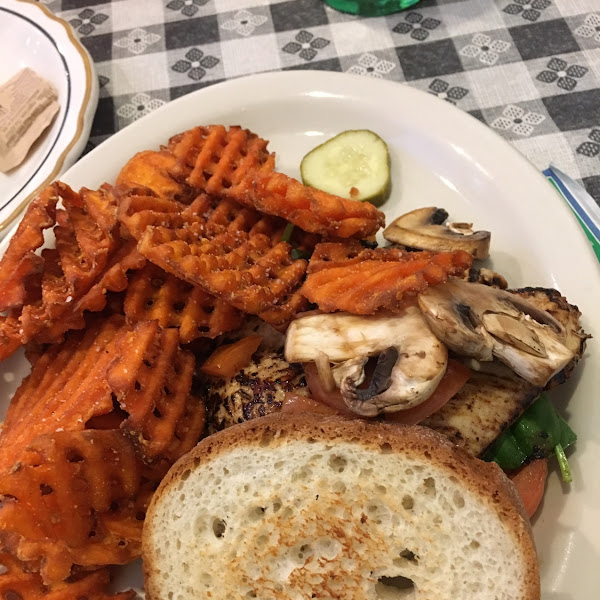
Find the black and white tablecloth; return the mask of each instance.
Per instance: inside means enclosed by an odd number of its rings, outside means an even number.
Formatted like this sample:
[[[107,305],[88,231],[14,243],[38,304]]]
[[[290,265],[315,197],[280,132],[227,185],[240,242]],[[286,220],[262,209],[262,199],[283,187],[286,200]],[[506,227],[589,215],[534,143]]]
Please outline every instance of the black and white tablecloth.
[[[385,17],[363,18],[337,12],[318,0],[112,0],[44,0],[44,4],[57,15],[70,22],[95,61],[100,84],[100,98],[88,149],[166,102],[197,89],[235,77],[267,71],[309,69],[350,72],[404,83],[434,94],[472,114],[506,138],[541,170],[552,162],[584,185],[600,204],[600,0],[424,0],[410,10]]]

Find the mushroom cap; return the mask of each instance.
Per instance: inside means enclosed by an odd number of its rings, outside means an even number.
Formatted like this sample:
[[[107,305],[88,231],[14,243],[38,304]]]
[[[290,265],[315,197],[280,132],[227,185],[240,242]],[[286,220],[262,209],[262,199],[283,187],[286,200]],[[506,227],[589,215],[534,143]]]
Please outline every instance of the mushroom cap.
[[[401,314],[390,316],[359,316],[346,313],[337,313],[305,316],[293,321],[288,331],[285,350],[286,359],[291,362],[320,361],[326,354],[329,361],[336,363],[331,372],[346,404],[356,413],[369,416],[411,408],[423,402],[431,396],[445,372],[447,364],[447,350],[443,343],[433,334],[419,309],[410,305]],[[378,363],[366,388],[359,388],[366,378],[365,366],[370,356],[378,356]]]
[[[322,353],[326,354],[331,362],[336,363],[349,360],[358,356],[374,356],[396,343],[403,334],[405,327],[399,315],[355,315],[344,312],[313,314],[300,317],[291,322],[286,333],[285,354],[287,362],[308,362],[317,361]]]
[[[411,211],[395,219],[384,231],[383,235],[389,241],[409,247],[432,251],[444,251],[465,250],[478,259],[488,258],[491,235],[489,231],[472,231],[472,225],[465,223],[451,223],[443,225],[449,215],[444,209],[436,207],[426,207]]]

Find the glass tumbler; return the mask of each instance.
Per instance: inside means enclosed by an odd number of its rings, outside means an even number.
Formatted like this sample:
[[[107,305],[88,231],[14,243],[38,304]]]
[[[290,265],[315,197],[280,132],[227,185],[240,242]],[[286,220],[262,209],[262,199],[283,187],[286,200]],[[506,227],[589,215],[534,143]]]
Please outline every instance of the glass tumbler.
[[[385,15],[400,11],[416,4],[419,0],[323,0],[330,6],[340,11],[352,14],[364,16],[378,16]]]

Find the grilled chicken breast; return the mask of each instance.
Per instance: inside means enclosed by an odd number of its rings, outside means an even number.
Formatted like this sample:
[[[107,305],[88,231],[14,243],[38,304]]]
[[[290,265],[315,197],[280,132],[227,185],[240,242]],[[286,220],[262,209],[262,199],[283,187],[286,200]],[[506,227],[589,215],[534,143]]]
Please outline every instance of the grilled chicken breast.
[[[507,367],[498,362],[492,364],[494,372],[474,371],[472,376],[462,389],[445,405],[422,423],[427,426],[447,436],[453,442],[474,456],[482,454],[501,432],[519,417],[522,413],[541,393],[542,389],[528,382],[517,375]]]
[[[497,362],[491,363],[474,363],[481,371],[476,371],[464,387],[444,406],[422,423],[444,434],[475,457],[481,455],[502,431],[512,424],[539,395],[543,389],[524,380],[507,367]],[[553,387],[565,381],[570,375],[583,353],[588,335],[583,332],[579,324],[580,311],[555,290],[542,288],[525,288],[511,291],[536,304],[541,309],[546,310],[564,326],[567,332],[566,344],[575,354],[574,359],[548,383],[547,388]]]
[[[472,455],[480,456],[503,430],[510,426],[539,395],[543,390],[518,376],[508,367],[498,362],[482,363],[468,359],[470,367],[474,369],[473,376],[452,400],[422,423],[445,435]],[[283,338],[273,338],[254,357],[253,362],[230,380],[209,379],[207,393],[208,434],[238,423],[279,411],[286,392],[309,395],[301,366],[284,361],[281,345]],[[580,311],[555,290],[542,288],[524,288],[511,291],[525,298],[547,311],[563,325],[567,332],[566,344],[575,354],[574,359],[548,383],[547,388],[560,384],[570,376],[583,353],[588,335],[583,332],[579,324]],[[496,282],[496,287],[503,287],[500,282]]]
[[[283,350],[259,350],[254,356],[252,362],[232,378],[227,380],[209,378],[207,382],[207,411],[208,433],[211,434],[235,424],[240,423],[275,412],[280,410],[286,391],[302,395],[308,395],[303,369],[299,364],[290,364],[283,359]]]

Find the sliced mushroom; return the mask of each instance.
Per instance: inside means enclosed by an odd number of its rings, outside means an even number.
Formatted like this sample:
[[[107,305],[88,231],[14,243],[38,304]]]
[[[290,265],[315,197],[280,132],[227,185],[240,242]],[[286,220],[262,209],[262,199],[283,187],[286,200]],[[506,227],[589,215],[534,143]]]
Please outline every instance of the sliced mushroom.
[[[392,222],[384,231],[383,235],[389,241],[413,248],[434,251],[444,251],[463,250],[468,252],[478,259],[486,259],[489,255],[489,250],[491,234],[487,231],[473,231],[471,223],[444,223],[448,217],[447,211],[441,208],[433,207],[426,207],[414,210],[401,216]]]
[[[489,361],[496,357],[511,368],[519,375],[535,385],[543,386],[573,358],[573,352],[565,345],[566,333],[562,325],[546,311],[541,310],[532,303],[509,292],[484,285],[460,280],[454,280],[431,288],[419,296],[419,305],[432,331],[452,350],[462,355],[476,358],[482,361]]]
[[[333,378],[347,405],[356,413],[367,416],[407,409],[417,405],[430,397],[445,372],[447,364],[447,349],[432,332],[418,308],[409,306],[403,313],[393,316],[358,316],[345,313],[338,313],[306,316],[293,321],[288,329],[285,351],[286,360],[290,362],[308,362],[322,360],[322,353],[326,354],[331,362],[337,363],[332,370]],[[378,356],[377,364],[367,386],[361,387],[366,378],[365,369],[368,359],[373,356]]]
[[[406,330],[406,326],[398,315],[384,316],[362,316],[339,312],[326,314],[311,314],[292,321],[286,333],[285,354],[287,362],[317,362],[321,353],[326,354],[331,362],[337,363],[361,356],[369,357],[377,355],[386,348],[398,344]]]
[[[480,268],[472,266],[466,274],[465,279],[470,282],[479,283],[493,287],[504,289],[508,289],[508,283],[504,276],[492,270],[485,268]]]

